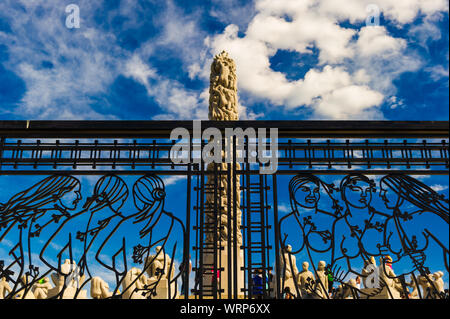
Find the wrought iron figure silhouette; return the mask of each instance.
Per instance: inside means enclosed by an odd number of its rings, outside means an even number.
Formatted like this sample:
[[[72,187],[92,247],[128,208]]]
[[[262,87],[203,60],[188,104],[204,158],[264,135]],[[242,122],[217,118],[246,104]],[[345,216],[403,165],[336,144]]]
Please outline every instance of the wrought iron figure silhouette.
[[[425,264],[426,255],[425,252],[431,240],[442,249],[444,263],[448,271],[449,262],[448,237],[449,209],[449,200],[415,178],[401,174],[391,174],[383,177],[380,181],[380,195],[386,207],[391,213],[389,228],[394,230],[386,234],[386,246],[390,248],[390,252],[400,260],[404,257],[409,258],[413,264],[411,271],[417,270],[423,275],[430,273]],[[438,230],[430,231],[430,225],[440,225],[439,220],[433,224],[433,216],[436,216],[448,226],[442,227]],[[421,227],[417,228],[417,222],[412,228],[413,219],[418,219],[420,215],[425,215],[430,213],[420,223]]]
[[[72,264],[74,259],[73,253],[72,234],[77,230],[76,238],[83,243],[83,249],[77,263],[80,276],[84,276],[88,273],[88,279],[79,287],[78,292],[89,282],[92,276],[89,270],[87,259],[90,250],[96,239],[102,231],[108,227],[114,218],[121,216],[120,210],[126,201],[128,194],[128,189],[125,182],[117,176],[112,174],[108,174],[100,178],[97,182],[94,188],[93,195],[87,198],[82,210],[72,215],[63,221],[44,246],[40,253],[40,257],[43,263],[51,270],[55,271],[62,276],[67,276],[61,272],[61,262],[64,251],[68,251],[70,263]],[[48,248],[53,244],[59,245],[67,240],[68,237],[68,243],[56,254],[52,254]],[[81,215],[89,212],[89,217],[84,229],[80,230],[78,221]],[[98,215],[101,210],[106,213],[99,215],[97,225],[93,226],[94,216]]]
[[[71,211],[75,210],[79,201],[81,200],[81,185],[78,179],[74,177],[66,175],[53,175],[42,180],[31,187],[13,196],[5,203],[0,205],[0,230],[4,228],[0,238],[0,243],[8,237],[18,242],[9,253],[15,258],[7,267],[3,267],[3,272],[11,273],[13,267],[19,267],[19,270],[14,278],[8,277],[14,283],[14,287],[11,296],[17,294],[17,290],[19,283],[23,286],[20,290],[25,292],[21,295],[26,296],[32,285],[40,278],[47,274],[40,274],[39,270],[32,258],[34,251],[39,251],[36,248],[42,240],[33,240],[40,237],[43,231],[63,219],[69,218]],[[24,272],[27,279],[27,283],[20,282]],[[27,262],[29,271],[25,272]]]
[[[300,244],[299,248],[295,247],[291,254],[307,253],[311,263],[315,270],[315,257],[329,260],[333,260],[334,252],[334,236],[336,223],[342,216],[342,208],[332,194],[338,190],[334,185],[326,183],[316,176],[309,174],[299,174],[290,181],[289,190],[292,212],[284,217],[280,221],[280,234],[284,234],[284,239],[281,240],[283,249],[286,245],[287,240],[291,246]],[[288,229],[292,229],[292,225],[296,225],[294,234],[290,237],[286,234]],[[288,265],[293,262],[290,260],[283,260],[283,264]],[[326,198],[321,199],[321,192]]]

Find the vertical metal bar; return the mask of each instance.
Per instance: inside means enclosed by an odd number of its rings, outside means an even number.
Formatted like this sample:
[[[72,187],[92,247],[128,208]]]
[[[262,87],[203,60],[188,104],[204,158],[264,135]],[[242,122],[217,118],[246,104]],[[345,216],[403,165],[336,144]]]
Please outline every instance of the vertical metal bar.
[[[0,142],[0,170],[2,170],[3,157],[4,149],[5,138],[3,137],[1,137]]]
[[[270,261],[270,251],[272,248],[270,244],[269,229],[270,229],[269,222],[269,212],[270,206],[267,204],[269,203],[268,198],[268,190],[270,190],[270,188],[268,185],[268,180],[267,175],[268,174],[264,175],[264,187],[265,185],[264,192],[265,214],[265,222],[266,224],[264,225],[265,229],[266,242],[267,246],[266,253],[268,270],[267,275],[271,269],[272,270],[271,264]],[[267,277],[268,281],[269,279],[269,296],[272,288],[273,289],[274,288],[270,286],[271,285],[271,281],[268,274]]]
[[[195,297],[197,300],[198,296],[198,293],[200,281],[202,280],[202,275],[200,271],[199,260],[200,238],[200,220],[199,222],[200,216],[200,176],[197,175],[196,198],[196,205],[195,209],[196,213],[196,234],[195,257],[195,287],[194,285],[195,291]]]
[[[237,205],[239,205],[236,200],[237,198],[237,172],[236,168],[237,164],[236,159],[236,135],[233,135],[233,172],[234,170],[233,179],[233,262],[233,275],[234,273],[233,280],[234,285],[233,290],[234,299],[238,299],[238,276],[237,278],[238,272],[238,262],[237,231]]]
[[[232,292],[232,273],[233,275],[232,266],[232,231],[231,233],[232,227],[232,197],[231,182],[232,184],[231,175],[231,164],[227,162],[227,226],[228,230],[227,235],[228,233],[227,244],[227,269],[228,277],[227,288],[228,298],[230,299]]]
[[[280,232],[278,214],[278,208],[277,185],[277,175],[273,173],[272,177],[273,189],[273,206],[274,212],[275,244],[275,263],[276,285],[275,290],[276,288],[276,298],[279,299],[281,298],[280,289],[280,280],[281,270],[279,257],[280,255]]]
[[[408,170],[411,166],[410,167],[409,154],[407,144],[408,143],[407,140],[404,140],[403,142],[404,150],[402,150],[402,157],[406,162],[406,167]]]
[[[428,159],[432,158],[430,157],[431,154],[427,148],[427,141],[425,140],[423,140],[423,142],[425,158],[428,161],[424,162],[426,163],[426,168],[429,169],[430,167],[430,165]]]
[[[217,259],[218,255],[218,231],[220,231],[218,224],[218,217],[219,213],[218,208],[218,188],[217,167],[217,163],[214,163],[214,168],[213,172],[214,176],[214,212],[213,216],[214,226],[212,227],[213,235],[214,250],[213,257],[213,278],[212,282],[214,283],[213,288],[213,295],[214,299],[217,299],[219,281],[221,276],[217,279],[218,267]]]
[[[241,271],[241,275],[243,276],[244,282],[243,291],[244,299],[247,298],[248,293],[247,291],[248,285],[248,281],[246,268],[248,264],[248,260],[246,252],[247,242],[247,231],[248,231],[246,219],[247,209],[247,199],[246,201],[247,187],[246,174],[242,174],[242,188],[243,193],[242,194],[240,206],[242,210],[242,215],[243,217],[241,221],[242,227],[243,225],[242,232],[242,255],[243,259],[242,264],[244,268]],[[246,167],[243,162],[242,170],[246,170]]]
[[[292,145],[291,147],[292,141],[290,140],[288,140],[289,158],[289,168],[293,168],[292,161],[292,153],[291,155],[292,149]]]
[[[384,142],[386,155],[387,161],[387,168],[390,169],[391,169],[391,163],[389,159],[391,158],[389,149],[388,140],[385,140]]]
[[[353,159],[352,154],[353,156],[352,152],[353,152],[351,149],[350,145],[350,141],[348,140],[346,140],[346,145],[347,159],[349,159],[349,161],[347,162],[347,166],[350,170],[351,166],[352,168],[351,161]]]
[[[247,256],[247,263],[246,268],[247,266],[248,298],[252,299],[253,292],[252,265],[252,254],[251,250],[252,240],[252,229],[251,212],[252,214],[251,207],[251,185],[250,164],[247,157],[245,160],[245,178],[246,182],[244,188],[246,192],[246,224],[247,222],[246,229],[247,241],[245,245]],[[248,142],[248,139],[246,139],[246,146]]]
[[[447,144],[445,140],[442,140],[443,150],[443,155],[446,160],[445,164],[446,168],[449,168],[448,153],[448,148]]]
[[[199,298],[203,300],[203,284],[205,271],[204,270],[204,253],[203,249],[204,245],[204,210],[205,206],[204,199],[204,189],[205,185],[204,180],[205,176],[203,159],[201,155],[200,172],[201,170],[200,179],[201,177],[200,193],[200,235],[199,239],[200,239],[199,243],[200,251],[200,267],[199,272],[200,276],[199,281],[200,281],[199,288]],[[201,139],[201,152],[203,148],[203,142]]]
[[[331,155],[330,140],[327,140],[327,148],[326,152],[323,153],[326,153],[326,157],[329,159],[328,164],[328,169],[331,169],[332,168],[331,157],[332,157]]]
[[[186,223],[184,243],[184,258],[183,256],[184,264],[184,286],[183,284],[184,289],[184,293],[185,299],[189,299],[189,285],[190,263],[189,253],[190,247],[190,234],[191,214],[190,210],[191,202],[191,165],[189,162],[188,166],[187,185],[186,211]]]
[[[265,209],[264,200],[264,192],[263,187],[264,183],[262,175],[259,175],[260,185],[259,184],[260,200],[260,218],[261,224],[260,226],[262,227],[261,232],[261,250],[262,256],[261,254],[262,272],[263,287],[262,288],[263,296],[266,297],[266,282],[267,284],[266,277],[266,271],[269,269],[266,269],[266,245],[264,228],[266,225],[264,215],[264,207]]]
[[[311,144],[311,140],[309,140],[307,141],[308,147],[308,166],[311,170],[313,166],[312,165],[312,161]],[[292,166],[291,167],[292,169]]]

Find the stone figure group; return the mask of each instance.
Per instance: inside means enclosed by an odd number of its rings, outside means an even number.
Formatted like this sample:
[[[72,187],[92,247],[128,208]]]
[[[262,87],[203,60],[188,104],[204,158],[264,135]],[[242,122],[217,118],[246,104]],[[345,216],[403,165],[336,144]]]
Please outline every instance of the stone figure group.
[[[325,261],[319,261],[313,273],[310,271],[308,262],[303,262],[301,271],[297,271],[296,259],[292,252],[292,248],[289,244],[285,251],[280,256],[280,263],[284,276],[281,277],[282,291],[286,291],[298,298],[305,299],[414,299],[436,299],[445,298],[446,294],[444,281],[443,279],[444,273],[440,271],[426,275],[418,275],[412,274],[409,281],[402,281],[395,273],[392,266],[392,258],[388,255],[380,258],[380,265],[377,266],[375,259],[366,260],[361,274],[351,278],[346,281],[338,281],[337,287],[333,287],[334,279]],[[405,296],[405,286],[406,288],[407,296]],[[272,285],[277,284],[272,281]]]
[[[161,246],[156,247],[156,254],[146,258],[144,269],[145,271],[135,267],[131,268],[123,279],[122,284],[123,294],[119,290],[115,292],[110,290],[108,283],[102,278],[97,276],[92,278],[90,282],[90,294],[93,299],[105,299],[113,297],[114,294],[122,299],[147,299],[149,293],[151,293],[154,299],[169,299],[169,296],[177,296],[177,289],[176,285],[173,281],[174,275],[174,268],[170,256],[165,254]],[[79,290],[78,288],[82,286],[85,280],[85,276],[80,276],[78,272],[79,269],[76,264],[66,260],[61,268],[62,275],[54,272],[51,276],[52,284],[47,276],[33,284],[30,290],[29,279],[25,275],[21,278],[22,284],[22,288],[15,292],[14,296],[8,296],[12,293],[12,289],[5,276],[0,281],[0,299],[11,297],[14,299],[50,299],[58,296],[62,299],[87,299],[88,295],[85,289]]]

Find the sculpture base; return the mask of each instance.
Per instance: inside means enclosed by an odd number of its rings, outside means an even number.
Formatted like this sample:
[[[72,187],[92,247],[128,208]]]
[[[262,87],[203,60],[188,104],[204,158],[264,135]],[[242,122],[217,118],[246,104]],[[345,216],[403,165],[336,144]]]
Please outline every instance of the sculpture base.
[[[401,299],[401,295],[400,294],[396,289],[390,288],[388,292],[387,287],[384,287],[381,292],[380,291],[377,295],[377,289],[371,288],[365,288],[360,290],[364,293],[364,294],[359,297],[362,299]],[[370,296],[368,296],[364,295],[366,294]]]
[[[217,268],[223,268],[224,270],[220,271],[216,274],[213,274],[213,269],[211,268],[210,272],[206,272],[203,277],[204,296],[212,296],[213,285],[217,282],[217,295],[225,299],[230,299],[234,297],[233,293],[234,289],[234,279],[232,275],[235,265],[237,265],[237,285],[238,299],[243,298],[244,296],[244,270],[242,270],[244,263],[243,252],[240,248],[237,255],[237,260],[234,261],[233,254],[230,256],[231,260],[232,269],[228,270],[228,254],[227,243],[222,243],[221,245],[223,249],[217,251]],[[203,261],[203,265],[210,265],[214,264],[214,254],[204,254]],[[232,290],[228,292],[228,280],[231,280],[232,284]]]
[[[289,288],[291,294],[294,294],[292,295],[296,296],[298,295],[296,286],[293,278],[290,278],[284,281],[284,287],[282,278],[280,278],[280,290],[281,295],[284,295],[284,289]],[[270,295],[270,297],[276,298],[276,289],[277,291],[276,282],[276,277],[274,276],[271,285],[272,283],[272,286],[270,286],[274,288]],[[300,288],[298,287],[300,295],[301,295]]]
[[[75,299],[75,294],[77,293],[77,289],[73,287],[67,287],[62,295],[57,298],[60,299]],[[61,288],[56,287],[49,290],[48,293],[47,299],[57,296],[61,293],[62,289],[63,288]],[[80,290],[76,298],[77,299],[87,299],[87,290]]]
[[[174,282],[170,284],[170,293],[169,290],[169,283],[168,279],[161,279],[155,289],[156,295],[151,297],[151,299],[177,299],[179,294],[176,290],[176,286]],[[149,285],[151,285],[154,281],[152,283],[152,279],[149,279]]]

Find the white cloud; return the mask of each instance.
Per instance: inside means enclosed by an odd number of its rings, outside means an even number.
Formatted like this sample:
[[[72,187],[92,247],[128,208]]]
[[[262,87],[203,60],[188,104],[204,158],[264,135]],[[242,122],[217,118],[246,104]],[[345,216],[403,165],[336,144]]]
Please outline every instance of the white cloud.
[[[398,0],[394,1],[390,0],[374,0],[373,3],[378,4],[388,19],[395,21],[400,24],[404,24],[413,22],[414,18],[420,13],[427,15],[431,15],[438,11],[448,11],[448,0]]]
[[[335,17],[342,19],[349,19],[351,23],[358,21],[364,21],[368,15],[367,6],[370,5],[376,5],[387,19],[401,25],[412,22],[416,18],[418,14],[431,15],[438,11],[444,11],[448,10],[448,0],[392,0],[342,0],[338,1],[332,0],[320,0],[320,8],[329,15]]]
[[[123,1],[117,8],[104,13],[102,26],[97,27],[95,14],[102,10],[101,3],[84,0],[77,1],[81,11],[81,29],[69,30],[64,26],[65,5],[56,0],[41,1],[5,0],[0,3],[0,11],[9,18],[12,33],[0,32],[0,41],[8,47],[9,59],[4,65],[18,74],[25,82],[26,92],[15,113],[31,119],[116,119],[105,109],[96,113],[93,106],[104,96],[115,79],[122,74],[142,84],[160,106],[162,113],[156,116],[148,115],[154,119],[207,119],[209,68],[213,55],[225,48],[237,62],[239,90],[245,98],[239,107],[242,119],[255,119],[261,117],[265,110],[256,110],[249,105],[259,101],[268,102],[286,112],[306,111],[315,119],[379,119],[384,117],[378,107],[387,99],[397,94],[393,81],[402,73],[418,70],[424,63],[407,45],[412,38],[422,43],[442,36],[436,24],[443,12],[448,10],[448,0],[303,0],[257,0],[244,4],[237,0],[225,3],[214,0],[211,10],[196,9],[186,14],[171,1],[165,2],[165,10],[150,17],[161,33],[150,37],[131,53],[120,47],[116,32],[103,26],[113,25],[118,15],[125,17],[122,30],[138,29],[146,26],[141,14],[149,9],[142,3],[136,0]],[[319,64],[310,68],[301,79],[289,80],[285,74],[273,70],[269,61],[280,49],[309,55],[318,52]],[[367,4],[377,4],[386,18],[401,27],[423,14],[423,22],[412,29],[407,40],[390,35],[384,26],[356,29],[342,26],[340,22],[363,23],[368,15]],[[192,78],[204,80],[204,90],[191,90],[173,76],[157,70],[151,58],[166,51],[176,52],[182,61],[180,71]],[[209,36],[199,23],[201,15],[206,13],[229,24],[221,34]],[[448,76],[448,68],[436,66],[427,68],[433,79]],[[43,62],[50,64],[50,68],[43,67]]]
[[[367,87],[352,85],[332,91],[330,94],[323,95],[322,99],[316,105],[316,112],[320,117],[338,119],[354,119],[365,118],[370,119],[383,117],[374,106],[380,105],[383,100],[383,96],[381,93],[371,90]]]
[[[103,98],[116,78],[122,74],[145,86],[148,92],[161,107],[161,118],[176,119],[207,119],[207,104],[202,94],[185,88],[182,83],[160,75],[148,62],[156,47],[176,49],[184,57],[192,56],[190,61],[199,60],[197,47],[204,44],[196,28],[196,16],[184,16],[168,1],[166,11],[154,17],[156,23],[161,25],[161,34],[156,38],[143,43],[135,52],[131,53],[122,48],[114,32],[103,28],[93,29],[95,15],[103,4],[84,0],[78,2],[81,12],[81,29],[69,30],[64,25],[65,5],[56,0],[50,0],[45,2],[31,1],[20,1],[24,9],[18,9],[17,1],[8,0],[0,3],[0,11],[10,17],[12,33],[0,33],[0,41],[8,46],[10,59],[5,65],[16,72],[26,83],[26,91],[15,113],[30,119],[118,119],[114,116],[109,114],[107,108],[109,104],[107,97]],[[107,21],[111,26],[118,15],[127,16],[123,29],[144,27],[139,14],[145,10],[137,0],[131,0],[104,14]],[[100,113],[95,111],[92,105],[98,103],[99,96],[105,109]],[[49,68],[42,67],[44,61]],[[191,45],[197,39],[197,45]],[[156,115],[149,114],[149,118]]]
[[[437,192],[441,192],[447,190],[448,188],[448,186],[437,184],[430,186],[433,190]]]
[[[124,74],[125,76],[133,78],[136,81],[144,85],[148,89],[150,89],[149,78],[156,78],[156,71],[152,69],[142,61],[138,55],[134,55],[130,60],[126,62]]]
[[[107,87],[114,79],[117,74],[116,67],[119,63],[116,56],[117,50],[112,44],[116,41],[113,34],[94,29],[89,25],[90,15],[96,10],[98,5],[86,0],[79,1],[79,5],[82,9],[82,29],[68,30],[65,25],[65,5],[56,0],[40,1],[15,1],[8,0],[0,2],[0,11],[9,17],[8,21],[12,32],[0,35],[0,41],[7,46],[10,60],[5,63],[6,67],[17,73],[25,81],[26,91],[19,106],[14,112],[30,119],[112,119],[116,117],[95,112],[90,106],[94,102],[93,97],[104,92]]]
[[[282,213],[285,213],[286,214],[291,212],[292,211],[291,207],[283,203],[282,203],[278,205],[278,211]]]
[[[294,109],[302,105],[311,106],[315,109],[315,117],[339,119],[352,118],[367,118],[368,114],[365,110],[370,107],[377,106],[382,102],[382,94],[372,90],[366,86],[358,86],[352,79],[352,75],[342,67],[333,67],[328,65],[321,69],[312,69],[306,73],[304,79],[296,81],[288,81],[283,73],[273,71],[270,67],[269,57],[274,55],[275,51],[262,42],[251,38],[237,38],[237,26],[228,26],[224,33],[213,40],[212,46],[217,51],[225,47],[235,59],[238,66],[238,77],[241,89],[245,90],[256,96],[266,99],[277,105],[285,105],[287,109]],[[382,117],[376,112],[371,112],[370,116]],[[361,71],[357,74],[361,79]],[[333,103],[338,100],[341,104]]]
[[[420,14],[431,16],[448,8],[448,2],[439,0],[428,3],[419,0],[397,1],[377,0],[371,1],[349,0],[345,1],[325,0],[321,1],[315,0],[302,1],[288,0],[260,0],[255,2],[256,14],[248,25],[247,30],[239,30],[238,25],[229,24],[222,33],[206,40],[211,55],[226,49],[236,61],[239,84],[239,89],[249,93],[252,99],[267,101],[277,106],[283,106],[284,111],[291,111],[308,106],[312,111],[312,118],[331,119],[380,119],[384,117],[378,107],[389,97],[395,95],[396,91],[393,81],[402,73],[419,69],[422,65],[421,58],[408,48],[406,40],[389,34],[385,26],[363,27],[359,30],[342,27],[339,23],[348,20],[352,23],[365,21],[368,15],[367,4],[377,4],[388,19],[399,25],[411,22]],[[280,49],[305,54],[311,54],[317,48],[319,56],[319,65],[307,71],[302,79],[288,80],[285,74],[273,70],[269,61]],[[204,61],[203,73],[198,70],[199,65],[192,66],[192,76],[207,76],[208,62]],[[244,36],[239,36],[239,31],[244,32]]]
[[[403,50],[406,48],[406,42],[404,39],[400,39],[389,36],[385,27],[379,26],[368,26],[370,27],[365,27],[360,30],[358,40],[356,44],[358,50],[363,57],[378,55],[387,58],[390,56],[399,54]]]
[[[183,180],[187,179],[186,178],[185,176],[169,176],[171,177],[164,178],[163,181],[165,186],[168,186],[176,184],[180,181]]]
[[[448,78],[449,76],[449,70],[448,66],[446,67],[445,67],[441,65],[434,65],[436,66],[426,68],[426,71],[430,73],[430,77],[435,81],[437,81],[443,78]]]
[[[212,6],[209,12],[211,16],[226,24],[235,24],[241,26],[246,26],[251,20],[254,14],[254,5],[253,1],[243,2],[239,0],[229,0],[225,1],[221,0],[212,0]]]
[[[436,23],[444,17],[440,12],[435,14],[425,17],[422,24],[412,26],[408,33],[411,37],[412,40],[417,42],[426,49],[428,49],[427,44],[428,40],[438,40],[442,37],[442,33]]]

